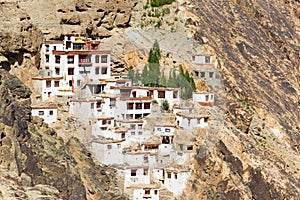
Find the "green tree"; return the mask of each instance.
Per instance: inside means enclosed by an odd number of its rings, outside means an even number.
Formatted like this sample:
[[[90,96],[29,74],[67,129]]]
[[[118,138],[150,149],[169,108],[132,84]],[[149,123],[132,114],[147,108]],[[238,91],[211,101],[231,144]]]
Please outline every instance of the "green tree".
[[[148,86],[149,82],[149,76],[148,65],[145,65],[142,71],[141,76],[141,81],[143,85]]]
[[[169,103],[165,98],[162,103],[162,109],[166,111],[169,110]]]
[[[132,82],[133,85],[135,81],[135,74],[133,66],[130,66],[128,72],[127,76],[129,80],[130,79]]]
[[[144,68],[141,75],[142,81],[142,83],[146,86],[157,86],[159,85],[160,73],[160,66],[159,61],[161,57],[161,55],[159,45],[157,41],[155,41],[152,48],[150,50],[148,59],[148,63]]]

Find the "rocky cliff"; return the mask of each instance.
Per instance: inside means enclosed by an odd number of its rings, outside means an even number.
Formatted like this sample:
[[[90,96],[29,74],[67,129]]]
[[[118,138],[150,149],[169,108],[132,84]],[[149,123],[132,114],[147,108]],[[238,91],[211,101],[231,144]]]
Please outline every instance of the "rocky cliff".
[[[213,151],[209,153],[206,157],[197,159],[196,180],[191,182],[190,190],[199,195],[199,199],[294,199],[298,197],[300,192],[299,177],[300,162],[299,151],[299,74],[299,1],[263,1],[257,0],[233,1],[193,1],[191,10],[198,18],[197,24],[200,28],[195,37],[199,42],[208,47],[218,60],[218,68],[222,76],[226,90],[228,102],[226,120],[226,128],[222,132],[222,136]]]

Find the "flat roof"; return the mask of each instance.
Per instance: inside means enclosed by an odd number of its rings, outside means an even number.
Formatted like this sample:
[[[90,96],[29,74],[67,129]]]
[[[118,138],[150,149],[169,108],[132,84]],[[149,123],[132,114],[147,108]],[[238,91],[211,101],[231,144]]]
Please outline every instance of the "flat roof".
[[[185,118],[194,119],[208,118],[211,116],[203,114],[197,115],[188,113],[188,114],[183,113],[179,112],[175,114],[178,116],[180,116]]]
[[[31,108],[35,110],[38,109],[58,109],[58,106],[52,106],[48,105],[50,106],[44,105],[46,106],[41,105],[37,105],[35,106],[31,106]]]
[[[62,77],[47,77],[39,76],[37,77],[33,77],[32,80],[60,80],[64,78]]]
[[[131,185],[127,188],[134,188],[149,189],[158,189],[161,187],[159,185],[153,184],[134,184],[132,185]],[[150,195],[149,197],[151,197]]]
[[[99,54],[111,54],[111,51],[109,50],[75,50],[71,51],[65,50],[60,51],[56,50],[53,50],[53,54],[56,55],[82,55]]]

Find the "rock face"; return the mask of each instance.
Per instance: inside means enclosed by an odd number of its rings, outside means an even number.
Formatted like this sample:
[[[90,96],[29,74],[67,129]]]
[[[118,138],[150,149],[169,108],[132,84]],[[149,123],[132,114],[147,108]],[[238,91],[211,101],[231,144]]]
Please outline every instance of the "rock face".
[[[6,71],[2,69],[0,72],[0,100],[1,104],[0,111],[0,164],[5,169],[3,173],[9,175],[9,171],[16,180],[14,184],[16,188],[13,193],[2,193],[4,199],[10,199],[12,194],[18,195],[22,195],[22,199],[28,199],[31,194],[26,192],[18,193],[20,187],[33,187],[42,194],[52,198],[73,199],[125,199],[117,188],[116,180],[114,174],[115,172],[109,168],[96,165],[85,147],[76,139],[71,140],[65,145],[61,138],[57,137],[55,131],[51,129],[38,118],[32,118],[30,114],[30,90],[25,86],[15,77],[11,75]]]
[[[229,1],[193,1],[194,7],[191,11],[200,18],[198,22],[200,28],[195,37],[199,42],[211,49],[211,53],[216,55],[219,64],[218,68],[223,78],[228,98],[226,127],[223,131],[223,135],[213,151],[204,158],[197,158],[195,179],[190,186],[191,194],[198,194],[200,199],[292,199],[300,194],[299,175],[300,166],[299,149],[299,74],[299,19],[297,15],[297,11],[300,5],[298,1],[271,1],[253,0],[237,1],[231,0]],[[203,38],[208,39],[204,43]]]
[[[36,0],[23,0],[19,2],[19,6],[26,11],[31,18],[33,23],[40,28],[46,38],[57,38],[64,34],[75,32],[78,33],[86,33],[90,36],[110,37],[114,33],[114,29],[128,27],[131,16],[131,11],[134,5],[135,1],[129,0],[125,1],[111,0],[108,1],[84,0],[67,1],[59,0],[52,1],[50,5],[48,2]]]

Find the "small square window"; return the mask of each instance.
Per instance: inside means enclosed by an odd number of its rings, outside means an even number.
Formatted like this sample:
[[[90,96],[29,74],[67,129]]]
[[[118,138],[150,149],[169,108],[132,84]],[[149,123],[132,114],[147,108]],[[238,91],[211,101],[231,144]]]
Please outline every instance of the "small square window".
[[[67,58],[68,64],[74,64],[74,56],[68,56]]]
[[[136,175],[137,170],[135,169],[131,169],[131,176],[136,176],[137,174]]]
[[[55,63],[59,64],[60,62],[60,56],[55,56]]]
[[[40,111],[38,112],[39,116],[43,116],[44,115],[44,111]]]
[[[102,67],[101,70],[101,74],[107,74],[107,67]]]
[[[49,55],[47,55],[45,57],[46,59],[45,60],[47,64],[49,61]]]
[[[107,63],[107,60],[108,56],[106,55],[102,55],[101,58],[101,63]]]
[[[101,56],[97,55],[95,57],[95,63],[99,63],[100,59],[98,58]]]
[[[50,88],[51,86],[51,81],[46,81],[46,88]]]
[[[210,56],[205,56],[205,63],[210,63]]]
[[[50,110],[49,113],[49,115],[53,115],[53,110]]]
[[[59,81],[55,81],[54,83],[54,87],[59,87]]]
[[[95,69],[95,74],[98,75],[99,75],[100,71],[100,69],[101,68],[97,67]]]
[[[107,149],[112,149],[112,145],[107,145]]]

